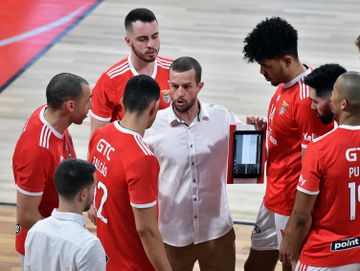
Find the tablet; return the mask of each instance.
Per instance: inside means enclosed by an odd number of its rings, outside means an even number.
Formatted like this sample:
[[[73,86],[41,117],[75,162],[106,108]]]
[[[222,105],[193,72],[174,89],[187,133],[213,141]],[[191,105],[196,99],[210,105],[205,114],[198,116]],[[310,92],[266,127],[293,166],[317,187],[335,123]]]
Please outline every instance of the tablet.
[[[262,132],[253,130],[238,130],[234,132],[233,155],[233,163],[232,174],[234,178],[256,178],[261,176],[261,172],[262,146]]]

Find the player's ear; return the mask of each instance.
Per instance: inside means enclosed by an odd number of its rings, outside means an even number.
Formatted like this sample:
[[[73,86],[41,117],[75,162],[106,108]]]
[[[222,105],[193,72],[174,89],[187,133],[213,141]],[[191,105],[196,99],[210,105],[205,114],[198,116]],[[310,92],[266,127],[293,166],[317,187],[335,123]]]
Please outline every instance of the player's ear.
[[[201,91],[204,86],[204,82],[200,82],[198,83],[196,89],[197,87],[197,94]]]
[[[125,36],[124,39],[126,44],[130,47],[131,47],[131,40],[127,37],[129,36]]]
[[[73,100],[69,100],[65,102],[65,105],[68,112],[73,112],[75,108],[75,101]]]
[[[153,117],[155,113],[156,114],[157,113],[159,105],[159,100],[152,102],[151,106],[150,104],[149,117]]]
[[[291,64],[293,62],[293,58],[289,55],[286,55],[282,57],[282,61],[285,65],[286,68],[288,68]]]
[[[78,198],[79,202],[84,202],[86,199],[89,192],[87,188],[83,188],[78,194]]]
[[[345,111],[346,109],[347,107],[348,109],[349,103],[346,99],[342,99],[340,105],[341,110]]]

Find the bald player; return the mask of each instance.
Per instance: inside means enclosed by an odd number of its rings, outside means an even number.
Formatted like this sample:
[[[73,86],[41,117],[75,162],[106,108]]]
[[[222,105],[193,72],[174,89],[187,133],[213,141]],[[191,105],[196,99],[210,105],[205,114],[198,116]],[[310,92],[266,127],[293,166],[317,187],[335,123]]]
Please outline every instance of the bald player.
[[[294,208],[285,231],[284,238],[280,248],[280,261],[287,263],[291,262],[294,266],[299,257],[295,270],[344,271],[360,270],[360,214],[358,210],[360,206],[360,100],[360,73],[354,72],[346,72],[336,80],[331,98],[332,110],[339,127],[321,137],[316,139],[309,145],[304,157],[303,166],[299,180]]]

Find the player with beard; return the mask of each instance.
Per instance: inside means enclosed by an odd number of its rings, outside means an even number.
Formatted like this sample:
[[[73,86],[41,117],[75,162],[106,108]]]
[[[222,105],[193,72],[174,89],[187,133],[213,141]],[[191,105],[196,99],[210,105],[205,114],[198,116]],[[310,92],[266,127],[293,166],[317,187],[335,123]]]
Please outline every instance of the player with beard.
[[[222,106],[200,102],[198,96],[204,85],[201,79],[201,66],[196,60],[190,57],[182,57],[175,60],[170,67],[170,78],[169,82],[173,106],[159,112],[152,127],[145,132],[144,140],[153,150],[160,163],[159,186],[159,228],[164,240],[166,253],[173,270],[189,271],[193,270],[194,263],[198,261],[201,270],[235,270],[235,236],[226,193],[226,177],[229,129],[230,124],[239,122],[232,112]]]
[[[59,196],[59,208],[53,210],[50,217],[40,220],[29,230],[25,244],[25,271],[44,271],[67,270],[77,270],[81,271],[92,270],[104,271],[106,266],[106,258],[104,250],[98,238],[87,230],[84,226],[85,222],[82,212],[87,211],[90,207],[94,196],[95,184],[96,184],[94,175],[95,169],[93,165],[86,161],[78,159],[67,159],[60,163],[55,172],[54,178],[55,186]]]
[[[311,104],[311,108],[314,109],[321,121],[325,124],[329,124],[334,121],[334,115],[331,109],[331,104],[330,99],[335,81],[342,74],[346,72],[346,69],[341,66],[337,64],[324,64],[317,68],[311,73],[304,78],[304,83],[310,87],[310,98],[312,102]]]
[[[170,96],[168,88],[169,68],[172,60],[158,56],[160,45],[160,39],[157,19],[151,10],[143,8],[138,8],[129,12],[125,19],[125,28],[126,32],[125,39],[126,44],[131,48],[131,54],[108,69],[98,80],[92,92],[92,96],[93,107],[90,112],[91,116],[91,134],[98,128],[106,125],[106,124],[115,120],[121,120],[124,112],[121,101],[127,81],[136,75],[141,74],[149,75],[156,80],[160,87],[161,91],[160,103],[159,108],[164,109],[170,105]]]

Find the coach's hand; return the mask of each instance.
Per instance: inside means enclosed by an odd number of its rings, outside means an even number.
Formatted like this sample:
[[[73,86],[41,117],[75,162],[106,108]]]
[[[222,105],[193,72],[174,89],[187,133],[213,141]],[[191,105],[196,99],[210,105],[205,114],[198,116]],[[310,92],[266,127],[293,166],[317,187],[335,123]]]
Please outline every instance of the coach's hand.
[[[265,119],[260,117],[250,116],[249,115],[246,119],[246,123],[252,125],[254,125],[256,130],[258,131],[262,131],[266,129],[267,125],[267,123]]]
[[[92,204],[88,212],[88,217],[93,224],[96,225],[96,211],[97,211],[93,204]]]

